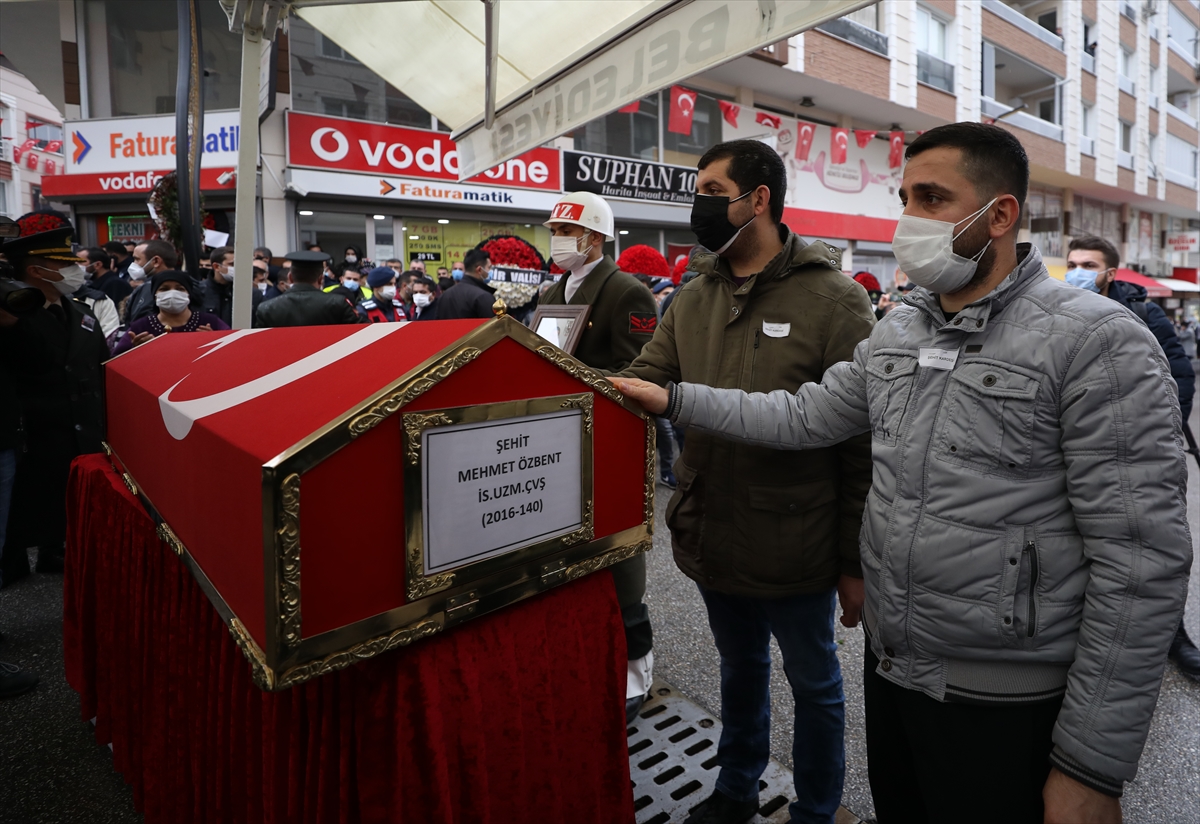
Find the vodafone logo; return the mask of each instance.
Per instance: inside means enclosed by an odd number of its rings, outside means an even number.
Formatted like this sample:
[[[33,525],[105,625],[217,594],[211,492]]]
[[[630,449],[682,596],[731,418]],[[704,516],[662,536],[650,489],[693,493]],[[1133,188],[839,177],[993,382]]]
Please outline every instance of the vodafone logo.
[[[147,191],[153,189],[162,176],[155,172],[151,172],[136,174],[131,172],[123,176],[117,175],[99,177],[100,186],[105,191]]]
[[[313,152],[322,159],[331,162],[337,162],[343,160],[349,152],[349,143],[346,137],[338,130],[328,127],[318,129],[313,133],[310,142]],[[326,135],[331,135],[335,148],[331,151],[326,150],[321,142]]]

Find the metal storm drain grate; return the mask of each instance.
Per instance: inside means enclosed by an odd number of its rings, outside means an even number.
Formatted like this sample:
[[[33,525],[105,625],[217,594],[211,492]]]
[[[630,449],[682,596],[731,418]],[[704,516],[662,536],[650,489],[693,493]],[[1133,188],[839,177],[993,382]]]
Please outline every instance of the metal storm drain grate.
[[[636,824],[680,824],[694,808],[711,794],[717,777],[716,753],[721,723],[668,684],[658,679],[638,717],[627,730]],[[786,824],[789,820],[788,805],[793,797],[792,772],[771,759],[759,782],[761,807],[751,824]],[[859,824],[859,819],[843,808],[838,811],[837,824]]]

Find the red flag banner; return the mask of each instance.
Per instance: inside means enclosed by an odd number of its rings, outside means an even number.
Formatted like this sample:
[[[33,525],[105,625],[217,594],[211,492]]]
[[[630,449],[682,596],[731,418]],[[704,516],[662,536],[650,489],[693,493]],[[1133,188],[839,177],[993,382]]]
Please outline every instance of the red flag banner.
[[[698,93],[677,85],[671,87],[670,94],[671,105],[669,114],[668,131],[673,133],[684,134],[690,134],[692,130],[692,125]]]
[[[796,159],[803,161],[807,161],[809,157],[809,153],[815,136],[815,125],[810,123],[800,122],[798,125],[798,129],[796,153]]]
[[[618,109],[618,113],[627,113],[634,114],[640,112],[640,99],[632,102]]]
[[[855,139],[859,148],[865,148],[869,145],[870,141],[874,139],[878,132],[873,130],[854,130]]]
[[[765,125],[773,129],[780,129],[782,121],[780,117],[769,114],[761,111],[756,114],[756,123],[758,124]]]
[[[890,146],[889,157],[889,168],[893,169],[898,168],[902,165],[904,146],[904,131],[892,131],[889,135],[889,142]]]
[[[740,106],[728,101],[719,100],[718,103],[722,112],[723,119],[734,128],[738,128],[737,118],[740,113]]]
[[[849,129],[845,128],[831,128],[831,146],[830,151],[832,164],[843,164],[847,162],[847,157],[849,134]]]

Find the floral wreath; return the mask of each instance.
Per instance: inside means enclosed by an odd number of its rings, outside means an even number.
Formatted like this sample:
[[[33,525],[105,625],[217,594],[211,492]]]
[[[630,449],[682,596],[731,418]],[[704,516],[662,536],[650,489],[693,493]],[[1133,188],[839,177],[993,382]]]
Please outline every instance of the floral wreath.
[[[474,248],[486,252],[494,265],[515,267],[519,268],[546,271],[546,261],[536,247],[523,238],[506,234],[499,234],[484,239]]]
[[[23,237],[64,228],[71,228],[71,224],[63,214],[47,210],[39,210],[20,217],[17,221],[21,231],[21,237]]]
[[[657,250],[652,247],[642,244],[629,246],[622,252],[617,261],[617,265],[620,270],[632,274],[640,274],[655,278],[671,278],[671,271],[664,256]]]

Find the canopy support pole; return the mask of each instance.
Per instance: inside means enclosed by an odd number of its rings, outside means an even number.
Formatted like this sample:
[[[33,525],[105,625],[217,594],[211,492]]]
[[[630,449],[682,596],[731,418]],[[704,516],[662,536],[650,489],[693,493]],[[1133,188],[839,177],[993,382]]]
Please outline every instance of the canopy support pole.
[[[243,30],[236,194],[236,211],[232,325],[234,329],[248,329],[252,327],[253,254],[256,226],[257,171],[259,148],[258,110],[262,29],[247,24]]]
[[[498,59],[498,44],[499,0],[483,0],[485,7],[485,113],[484,120],[485,128],[491,129],[495,117]]]

